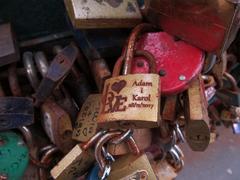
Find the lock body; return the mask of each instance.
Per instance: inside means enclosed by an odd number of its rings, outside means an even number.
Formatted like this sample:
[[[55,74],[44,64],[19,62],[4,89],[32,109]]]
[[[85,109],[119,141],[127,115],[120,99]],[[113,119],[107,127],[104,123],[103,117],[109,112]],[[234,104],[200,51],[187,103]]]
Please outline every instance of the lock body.
[[[165,0],[161,0],[157,1],[153,0],[148,0],[146,3],[146,15],[149,21],[161,27],[165,31],[182,39],[208,52],[212,52],[223,53],[229,46],[234,39],[239,28],[239,7],[238,3],[232,3],[228,1],[224,0],[214,1],[216,0],[170,0],[172,1]]]
[[[116,0],[108,1],[87,1],[69,0],[65,0],[65,5],[67,9],[69,16],[74,27],[78,29],[101,28],[114,28],[133,27],[137,25],[137,24],[141,22],[141,14],[137,4],[136,0],[130,0],[120,1]]]
[[[90,167],[94,162],[94,156],[92,151],[90,150],[86,150],[88,151],[83,150],[80,145],[76,145],[58,164],[51,170],[51,174],[53,178],[58,180],[73,179],[78,177],[84,174]]]
[[[133,174],[134,172],[138,170],[140,171],[142,170],[147,172],[147,179],[156,180],[158,180],[157,179],[154,173],[147,157],[145,154],[139,155],[141,156],[137,156],[130,154],[128,154],[116,160],[112,165],[112,169],[109,177],[107,178],[110,180],[120,179]]]
[[[210,140],[209,118],[208,115],[206,98],[205,97],[203,84],[200,74],[197,79],[191,83],[190,87],[187,91],[187,96],[185,100],[185,117],[187,121],[186,128],[186,138],[188,143],[192,150],[197,151],[203,151],[208,147]]]
[[[76,140],[81,142],[85,142],[89,140],[90,138],[96,134],[97,128],[97,117],[99,113],[100,108],[101,94],[90,94],[84,103],[78,115],[77,121],[76,121],[72,137]]]
[[[29,159],[28,152],[29,152],[27,147],[21,137],[15,133],[10,131],[6,131],[4,132],[0,132],[0,165],[1,163],[0,170],[0,175],[7,178],[8,179],[21,179],[27,167]]]
[[[1,108],[0,115],[0,130],[7,130],[17,128],[22,126],[26,126],[31,124],[34,123],[34,116],[33,103],[31,99],[30,98],[20,97],[0,97],[0,110]]]
[[[158,127],[160,102],[159,101],[159,82],[160,80],[158,74],[132,74],[130,75],[114,77],[110,79],[106,80],[104,88],[101,102],[100,113],[98,117],[98,123],[99,127],[104,128],[149,128]]]

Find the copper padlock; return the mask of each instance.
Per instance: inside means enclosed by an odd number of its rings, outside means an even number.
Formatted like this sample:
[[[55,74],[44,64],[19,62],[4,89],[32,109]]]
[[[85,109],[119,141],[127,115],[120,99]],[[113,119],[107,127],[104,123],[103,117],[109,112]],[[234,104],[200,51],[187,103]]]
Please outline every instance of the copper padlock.
[[[207,103],[204,92],[203,82],[201,76],[199,75],[197,79],[191,83],[190,87],[187,91],[185,101],[185,110],[186,126],[185,130],[186,134],[186,138],[189,145],[192,150],[197,151],[204,151],[208,146],[210,141],[210,137],[209,120],[207,108]]]
[[[160,89],[159,85],[160,79],[158,74],[152,74],[156,72],[156,64],[154,58],[151,54],[146,51],[134,51],[135,38],[137,38],[136,34],[139,35],[147,31],[152,30],[152,26],[143,24],[136,27],[131,35],[129,39],[128,47],[125,52],[126,57],[123,56],[119,58],[115,65],[113,72],[113,77],[105,81],[105,83],[102,97],[100,113],[98,119],[98,123],[99,127],[106,128],[132,128],[136,129],[143,128],[149,128],[156,127],[160,124],[158,123],[160,116],[159,110],[160,108]],[[148,61],[150,68],[151,74],[129,74],[131,71],[131,64],[134,56],[144,56]],[[123,71],[123,76],[119,76],[121,67],[124,62]]]

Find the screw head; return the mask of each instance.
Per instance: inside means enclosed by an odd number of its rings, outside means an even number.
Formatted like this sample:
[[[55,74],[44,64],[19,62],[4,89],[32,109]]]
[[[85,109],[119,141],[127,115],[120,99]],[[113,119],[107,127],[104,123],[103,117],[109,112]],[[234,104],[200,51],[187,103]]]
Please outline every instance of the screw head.
[[[186,80],[186,76],[182,75],[180,75],[179,78],[179,80],[183,81]]]

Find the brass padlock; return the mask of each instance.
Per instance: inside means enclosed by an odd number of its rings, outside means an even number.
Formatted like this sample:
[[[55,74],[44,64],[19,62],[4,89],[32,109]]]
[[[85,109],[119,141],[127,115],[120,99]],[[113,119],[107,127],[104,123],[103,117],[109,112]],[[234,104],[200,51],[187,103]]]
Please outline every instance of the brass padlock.
[[[65,5],[67,9],[70,19],[74,27],[78,29],[97,28],[114,28],[133,27],[141,22],[141,14],[136,0],[126,0],[124,1],[112,0],[84,1],[72,0],[65,0]]]
[[[7,65],[5,64],[10,64],[19,60],[20,59],[19,50],[17,46],[16,38],[14,36],[11,24],[7,23],[8,24],[1,24],[0,27],[0,62],[0,66]]]
[[[53,178],[58,180],[73,179],[78,177],[84,174],[90,167],[94,162],[95,161],[94,156],[93,149],[92,151],[91,146],[106,132],[100,131],[87,142],[82,145],[78,144],[59,162],[58,163],[51,171],[51,174]]]
[[[135,140],[130,136],[130,138],[124,139],[127,141],[128,145],[132,152],[132,154],[129,154],[125,155],[114,161],[103,156],[102,148],[110,141],[116,138],[120,138],[121,140],[128,135],[128,131],[119,134],[119,131],[110,131],[104,135],[100,138],[96,145],[95,152],[95,157],[100,169],[100,174],[102,175],[102,179],[106,178],[111,180],[112,179],[120,179],[130,175],[136,171],[137,170],[142,170],[147,171],[148,177],[150,179],[156,179],[156,177],[152,169],[149,161],[146,155],[141,153],[136,144]]]
[[[81,109],[76,120],[74,129],[73,133],[72,138],[78,141],[84,142],[88,141],[91,137],[95,135],[97,130],[97,117],[99,113],[100,107],[101,95],[99,94],[92,94],[88,96]]]
[[[207,103],[204,92],[203,82],[201,77],[199,74],[198,78],[191,83],[189,88],[187,91],[185,101],[185,110],[186,126],[185,130],[186,134],[186,138],[188,143],[192,150],[197,151],[203,151],[208,147],[210,139],[209,119],[208,114],[207,107]]]
[[[177,177],[177,173],[176,173],[174,168],[165,160],[157,160],[159,161],[155,161],[151,163],[153,169],[156,175],[159,180],[172,180]]]
[[[126,59],[125,64],[123,68],[124,71],[123,76],[118,76],[120,72],[120,68],[123,63],[123,57],[120,57],[115,65],[113,73],[113,77],[105,81],[101,104],[100,113],[98,119],[98,123],[99,127],[106,128],[149,128],[156,127],[160,124],[158,122],[160,117],[159,113],[160,105],[160,90],[159,85],[160,79],[158,74],[127,74],[130,72],[131,64],[132,59],[128,59],[131,54]],[[151,54],[146,51],[136,51],[134,55],[137,56],[145,56],[149,63],[151,73],[156,73],[156,66],[154,58]],[[144,31],[142,27],[146,27],[143,25],[135,28],[140,32]],[[133,43],[130,40],[129,44]],[[131,35],[135,36],[136,34]]]

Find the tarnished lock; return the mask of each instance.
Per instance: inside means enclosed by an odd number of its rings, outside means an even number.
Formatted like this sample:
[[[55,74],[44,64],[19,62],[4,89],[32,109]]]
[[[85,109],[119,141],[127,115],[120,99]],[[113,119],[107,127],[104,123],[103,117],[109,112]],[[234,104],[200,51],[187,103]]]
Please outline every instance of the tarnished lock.
[[[7,23],[5,24],[1,24],[0,27],[0,62],[0,66],[1,66],[5,65],[10,64],[19,60],[20,59],[19,50],[17,46],[16,39],[13,33],[12,27],[11,24]]]
[[[92,94],[88,96],[81,109],[78,115],[78,117],[75,123],[75,125],[72,137],[76,140],[79,141],[84,142],[88,141],[91,137],[95,135],[97,130],[97,117],[99,113],[100,109],[101,94]]]
[[[115,65],[113,73],[113,77],[105,81],[105,83],[102,97],[100,113],[98,119],[98,123],[99,127],[106,128],[146,128],[157,127],[159,119],[160,97],[160,90],[159,85],[160,80],[159,75],[155,74],[127,74],[131,72],[131,64],[133,56],[142,56],[146,57],[149,63],[151,73],[156,73],[156,66],[155,61],[152,55],[146,51],[138,51],[126,50],[126,54],[125,61],[123,56],[119,58],[119,59]],[[136,27],[133,31],[134,33],[130,35],[129,46],[132,44],[137,34],[144,32],[152,27],[144,24]],[[124,76],[118,76],[120,72],[120,68],[123,63],[124,60],[123,72]]]
[[[186,93],[185,102],[184,101],[185,108],[186,128],[185,127],[186,138],[188,143],[192,150],[197,151],[203,151],[208,147],[210,139],[209,119],[208,115],[206,98],[205,97],[203,84],[200,74],[197,79],[191,83],[190,87],[189,88]]]
[[[58,53],[50,65],[47,73],[44,77],[34,95],[35,105],[38,106],[42,104],[50,95],[57,85],[62,82],[71,69],[75,60],[76,60],[78,53],[78,49],[75,45],[71,44],[63,49],[60,53]]]
[[[52,142],[61,150],[66,153],[74,146],[74,142],[71,137],[72,137],[72,126],[71,119],[68,113],[52,100],[50,96],[41,106],[42,118],[41,122],[46,132],[46,133]],[[27,71],[27,76],[30,81],[31,86],[36,90],[38,87],[38,82],[37,72],[33,62],[33,58],[32,53],[28,52],[24,53],[23,58],[24,65]]]
[[[233,1],[219,0],[218,1],[212,0],[198,0],[200,1],[192,0],[161,0],[157,1],[153,0],[147,0],[145,3],[145,8],[146,16],[149,21],[159,26],[169,33],[175,35],[188,42],[206,51],[211,52],[216,52],[219,54],[225,51],[229,46],[234,39],[239,28],[239,3],[230,3]]]
[[[91,148],[96,142],[105,132],[101,131],[100,131],[88,141],[82,145],[78,144],[59,162],[58,163],[51,171],[51,174],[54,179],[64,180],[67,179],[73,179],[78,177],[84,174],[90,167],[94,162],[95,161],[94,156],[93,150]]]
[[[74,121],[77,115],[77,112],[78,110],[69,93],[63,85],[61,85],[54,90],[52,94],[57,104],[63,108],[64,110],[68,112],[72,120],[73,121]],[[47,59],[44,53],[44,52],[39,51],[34,54],[35,65],[36,64],[38,70],[42,76],[43,77],[47,74],[48,68],[49,67]]]
[[[21,179],[27,167],[29,161],[28,150],[28,149],[25,144],[21,137],[17,134],[11,131],[3,131],[5,132],[0,132],[0,165],[1,163],[0,170],[0,177],[4,177],[6,179]]]
[[[65,5],[72,23],[75,28],[79,28],[83,29],[90,28],[114,28],[129,27],[133,27],[141,22],[141,14],[137,4],[137,0],[131,0],[121,1],[115,0],[107,1],[103,0],[97,1],[85,1],[83,2],[75,0],[65,0]]]

